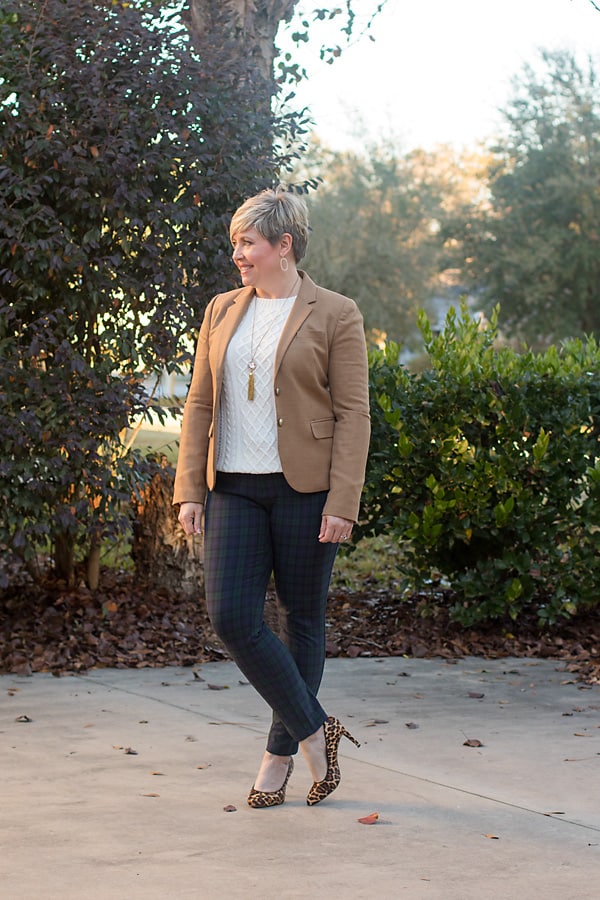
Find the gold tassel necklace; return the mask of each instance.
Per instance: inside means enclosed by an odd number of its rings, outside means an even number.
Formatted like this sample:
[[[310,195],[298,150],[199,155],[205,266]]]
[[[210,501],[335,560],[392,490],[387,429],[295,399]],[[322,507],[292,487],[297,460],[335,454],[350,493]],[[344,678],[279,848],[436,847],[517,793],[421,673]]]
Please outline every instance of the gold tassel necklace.
[[[277,318],[272,320],[262,335],[256,347],[254,347],[255,322],[256,318],[256,294],[253,299],[253,313],[251,335],[251,352],[250,359],[248,363],[248,372],[247,399],[254,402],[255,394],[255,371],[257,366],[256,359],[256,355],[261,344],[266,336],[271,330]],[[300,275],[298,276],[298,285],[301,281]],[[295,295],[292,290],[290,297]],[[293,287],[296,288],[296,282]]]

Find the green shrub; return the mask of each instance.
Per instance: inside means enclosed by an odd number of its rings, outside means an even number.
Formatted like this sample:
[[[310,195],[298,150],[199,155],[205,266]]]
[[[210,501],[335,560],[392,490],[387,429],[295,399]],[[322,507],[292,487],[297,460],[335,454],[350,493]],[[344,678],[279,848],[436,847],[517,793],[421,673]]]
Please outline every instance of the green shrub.
[[[459,316],[451,309],[442,334],[434,336],[424,314],[420,321],[431,368],[412,375],[398,362],[399,348],[393,344],[371,353],[370,363],[373,433],[364,497],[363,518],[355,536],[388,533],[402,544],[406,588],[421,590],[442,585],[450,590],[453,618],[465,624],[508,616],[515,620],[523,610],[535,608],[540,620],[550,623],[598,603],[600,592],[600,503],[600,459],[598,453],[600,401],[600,350],[595,340],[574,340],[540,354],[493,348],[497,338],[497,313],[485,328],[472,320],[464,305]]]
[[[20,560],[36,577],[45,575],[38,556],[50,545],[56,574],[74,585],[76,551],[86,553],[95,572],[102,543],[127,531],[130,524],[125,508],[133,490],[149,476],[138,452],[126,453],[121,434],[149,409],[160,422],[167,411],[144,388],[144,378],[157,382],[162,370],[181,370],[193,351],[190,336],[196,333],[207,299],[233,279],[227,226],[231,212],[242,199],[277,179],[280,168],[288,165],[303,122],[303,113],[270,113],[252,54],[228,53],[206,41],[200,61],[187,29],[180,3],[55,0],[2,0],[0,17],[0,431],[3,441],[0,470],[0,557]]]

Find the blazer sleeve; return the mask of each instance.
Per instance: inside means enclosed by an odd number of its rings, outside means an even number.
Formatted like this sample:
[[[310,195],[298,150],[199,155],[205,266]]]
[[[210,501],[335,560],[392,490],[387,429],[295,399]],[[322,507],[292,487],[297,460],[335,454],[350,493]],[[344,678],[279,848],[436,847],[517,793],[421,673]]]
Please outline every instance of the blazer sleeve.
[[[330,345],[328,377],[335,423],[333,437],[330,474],[330,486],[323,514],[337,516],[354,521],[358,519],[360,499],[363,486],[370,438],[369,382],[367,352],[362,315],[354,301],[347,301],[342,308]]]
[[[184,408],[174,488],[173,503],[191,502],[204,503],[207,489],[206,476],[208,448],[213,416],[213,380],[209,362],[209,341],[210,325],[216,299],[214,297],[207,307],[197,342],[192,379]]]

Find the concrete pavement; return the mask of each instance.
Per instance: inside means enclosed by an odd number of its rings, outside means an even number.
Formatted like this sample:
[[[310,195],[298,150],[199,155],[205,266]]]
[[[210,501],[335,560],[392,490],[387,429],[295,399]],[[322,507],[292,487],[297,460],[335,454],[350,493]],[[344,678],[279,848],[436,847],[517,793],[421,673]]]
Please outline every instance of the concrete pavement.
[[[231,662],[211,663],[192,669],[95,670],[81,676],[0,676],[0,757],[4,774],[0,816],[0,896],[5,900],[174,900],[406,897],[410,900],[484,900],[515,896],[522,900],[596,900],[600,895],[600,687],[583,686],[552,660],[466,658],[460,661],[361,658],[328,660],[320,698],[327,711],[339,717],[363,744],[359,750],[345,740],[341,745],[342,786],[324,802],[311,809],[304,804],[311,777],[299,756],[283,807],[252,811],[244,801],[262,755],[269,711]],[[376,825],[362,825],[356,820],[372,812],[380,813]]]

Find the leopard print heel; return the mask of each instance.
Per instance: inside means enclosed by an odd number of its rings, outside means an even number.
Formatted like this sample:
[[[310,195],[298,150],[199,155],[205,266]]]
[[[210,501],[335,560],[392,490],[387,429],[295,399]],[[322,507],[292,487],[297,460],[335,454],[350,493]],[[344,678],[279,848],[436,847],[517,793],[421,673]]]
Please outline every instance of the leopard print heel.
[[[287,784],[294,768],[294,763],[293,758],[290,758],[288,769],[285,780],[281,788],[275,791],[264,791],[256,790],[253,785],[247,799],[248,805],[254,808],[267,808],[283,804],[286,792]]]
[[[360,744],[336,718],[330,716],[324,723],[325,744],[327,765],[327,771],[324,779],[319,782],[314,782],[306,798],[307,805],[311,806],[320,802],[337,788],[341,780],[341,776],[337,757],[339,744],[343,736],[352,741],[359,748]]]

